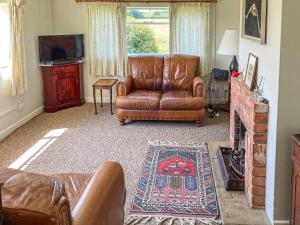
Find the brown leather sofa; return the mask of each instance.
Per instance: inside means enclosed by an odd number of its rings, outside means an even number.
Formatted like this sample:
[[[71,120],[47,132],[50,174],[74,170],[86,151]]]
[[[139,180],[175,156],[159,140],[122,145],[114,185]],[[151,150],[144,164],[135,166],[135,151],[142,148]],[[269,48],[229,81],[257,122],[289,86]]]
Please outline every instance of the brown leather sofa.
[[[125,125],[125,120],[168,120],[195,121],[199,127],[205,114],[205,89],[203,80],[197,74],[197,70],[200,59],[196,56],[175,54],[166,56],[148,55],[130,56],[128,60],[128,75],[126,80],[122,81],[117,84],[117,90],[116,107],[117,115],[121,125]]]
[[[52,175],[50,176],[31,173],[5,168],[0,168],[0,182],[5,183],[2,187],[2,198],[4,221],[4,225],[123,225],[124,217],[124,204],[125,196],[124,175],[122,167],[118,164],[113,162],[105,162],[99,170],[94,175],[86,174],[77,174],[73,173]]]

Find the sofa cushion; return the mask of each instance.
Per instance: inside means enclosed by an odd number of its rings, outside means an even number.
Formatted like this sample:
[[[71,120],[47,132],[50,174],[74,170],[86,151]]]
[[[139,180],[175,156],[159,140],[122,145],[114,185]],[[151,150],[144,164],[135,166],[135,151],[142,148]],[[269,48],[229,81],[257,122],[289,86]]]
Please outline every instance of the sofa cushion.
[[[164,59],[163,56],[147,55],[141,55],[137,56],[129,56],[128,61],[128,75],[132,77],[133,79],[133,89],[138,90],[149,90],[158,91],[162,90],[163,68],[164,63]]]
[[[204,108],[204,98],[198,97],[193,97],[193,95],[191,91],[168,91],[162,95],[160,102],[160,109],[163,110],[200,110]]]
[[[198,66],[200,59],[198,56],[194,56],[177,54],[173,54],[164,57],[164,61],[163,82],[163,91],[165,92],[171,90],[180,90],[184,91],[188,90],[192,90],[192,87],[193,79],[197,74]]]
[[[136,90],[125,96],[118,96],[116,100],[116,107],[120,109],[131,110],[158,110],[160,104],[161,92],[157,91],[141,90]]]
[[[63,181],[57,178],[49,176],[5,168],[0,168],[0,182],[4,184],[1,189],[2,194],[3,212],[4,212],[5,224],[10,225],[20,224],[25,225],[54,225],[59,220],[65,222],[62,224],[70,225],[70,210]]]

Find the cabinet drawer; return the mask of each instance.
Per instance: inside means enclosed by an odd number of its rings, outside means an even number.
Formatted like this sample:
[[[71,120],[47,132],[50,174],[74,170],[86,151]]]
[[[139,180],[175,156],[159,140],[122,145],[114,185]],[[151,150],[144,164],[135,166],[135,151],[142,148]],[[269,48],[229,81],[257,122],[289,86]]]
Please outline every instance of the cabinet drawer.
[[[76,65],[69,65],[65,66],[60,66],[52,68],[52,71],[53,75],[68,74],[76,74],[78,71],[78,66]]]
[[[65,70],[66,68],[66,73],[77,73],[78,71],[78,66],[76,65],[68,65],[70,66],[66,66],[66,67]]]
[[[294,150],[293,154],[296,160],[296,162],[297,160],[299,164],[300,162],[300,147],[296,144],[295,143],[293,148],[294,148],[293,152]]]

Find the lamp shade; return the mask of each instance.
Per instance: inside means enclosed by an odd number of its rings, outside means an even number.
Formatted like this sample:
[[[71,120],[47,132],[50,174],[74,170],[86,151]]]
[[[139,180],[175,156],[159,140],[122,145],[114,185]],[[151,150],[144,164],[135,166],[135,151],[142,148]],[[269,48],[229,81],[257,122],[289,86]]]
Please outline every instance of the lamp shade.
[[[227,29],[225,32],[221,42],[218,49],[217,53],[220,55],[226,55],[235,56],[239,55],[239,30],[235,29]]]

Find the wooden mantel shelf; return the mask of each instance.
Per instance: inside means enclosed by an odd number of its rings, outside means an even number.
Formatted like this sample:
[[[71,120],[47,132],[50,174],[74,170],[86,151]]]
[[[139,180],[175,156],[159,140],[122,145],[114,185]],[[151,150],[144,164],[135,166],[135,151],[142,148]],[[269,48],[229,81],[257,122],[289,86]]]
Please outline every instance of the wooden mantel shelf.
[[[259,102],[255,97],[253,93],[254,92],[251,92],[247,86],[244,81],[242,81],[237,78],[232,78],[231,82],[235,87],[234,91],[235,91],[239,93],[234,93],[234,95],[240,95],[244,97],[246,96],[246,98],[250,100],[255,106],[254,112],[257,113],[268,113],[269,111],[269,105],[267,100],[266,100],[263,102]],[[245,100],[246,102],[246,99]]]

